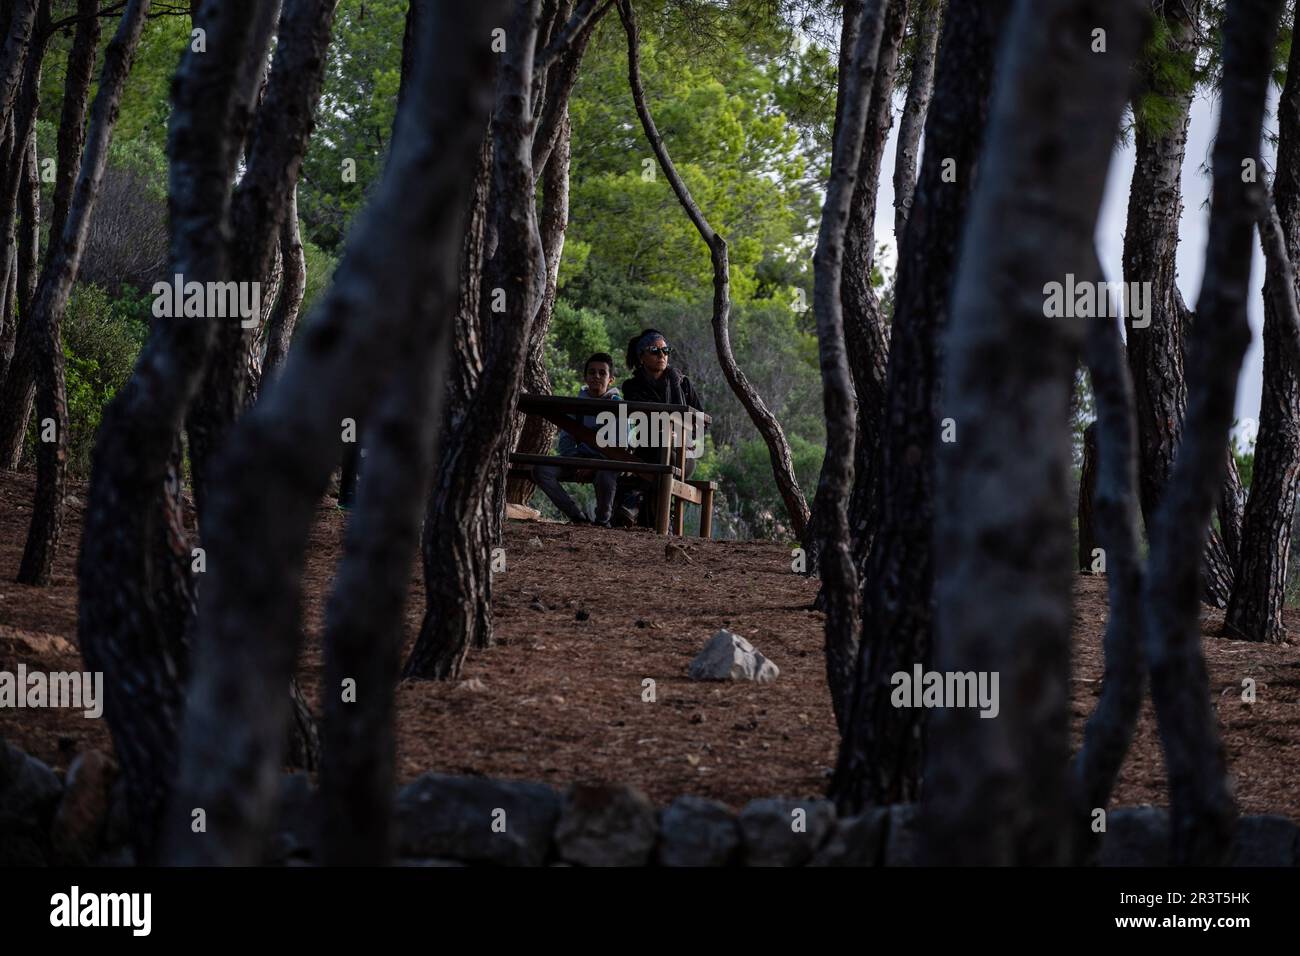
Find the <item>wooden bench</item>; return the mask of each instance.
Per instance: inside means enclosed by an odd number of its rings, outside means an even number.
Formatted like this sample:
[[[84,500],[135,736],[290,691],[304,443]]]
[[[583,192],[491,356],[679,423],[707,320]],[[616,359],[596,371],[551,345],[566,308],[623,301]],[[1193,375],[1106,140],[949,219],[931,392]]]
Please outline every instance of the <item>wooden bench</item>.
[[[687,449],[682,436],[674,434],[673,447],[657,447],[659,462],[645,462],[625,447],[601,447],[597,441],[596,431],[585,426],[581,419],[607,410],[617,414],[621,406],[628,412],[696,413],[687,406],[521,394],[517,405],[521,412],[545,418],[580,442],[601,450],[606,459],[598,459],[512,453],[508,477],[527,477],[534,466],[545,465],[587,471],[614,471],[641,475],[652,482],[656,503],[656,531],[661,534],[684,534],[684,506],[687,502],[701,506],[700,537],[711,537],[713,500],[718,482],[705,480],[684,480]],[[707,423],[708,416],[698,412]]]

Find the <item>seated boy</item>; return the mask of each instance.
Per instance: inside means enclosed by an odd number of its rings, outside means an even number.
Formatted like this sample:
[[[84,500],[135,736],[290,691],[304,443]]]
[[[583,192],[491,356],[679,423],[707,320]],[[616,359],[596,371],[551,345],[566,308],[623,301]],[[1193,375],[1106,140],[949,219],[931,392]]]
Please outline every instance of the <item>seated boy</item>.
[[[561,486],[561,481],[576,481],[580,473],[577,469],[554,466],[534,466],[533,481],[571,522],[579,525],[592,522]],[[584,370],[585,385],[579,390],[578,397],[609,400],[623,400],[617,387],[611,387],[613,360],[608,353],[595,353],[587,360]],[[596,506],[595,523],[609,528],[619,472],[615,470],[595,470]],[[559,443],[560,456],[602,459],[606,457],[598,450],[576,440],[566,432],[561,431]],[[596,415],[583,417],[583,425],[596,430]]]

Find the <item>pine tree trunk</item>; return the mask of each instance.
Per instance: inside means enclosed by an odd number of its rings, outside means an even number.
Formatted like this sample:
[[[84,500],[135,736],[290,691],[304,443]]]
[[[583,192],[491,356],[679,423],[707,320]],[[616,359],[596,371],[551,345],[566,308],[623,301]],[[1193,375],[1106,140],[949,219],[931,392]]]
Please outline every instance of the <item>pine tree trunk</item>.
[[[871,0],[846,5],[841,54],[842,73],[837,104],[837,123],[831,170],[814,259],[815,278],[814,299],[828,443],[817,493],[820,503],[818,526],[826,615],[825,650],[827,674],[837,725],[842,733],[848,721],[847,700],[859,638],[859,596],[857,567],[853,557],[848,507],[854,480],[855,401],[847,331],[844,275],[857,269],[858,259],[850,259],[849,233],[858,212],[855,194],[874,191],[875,181],[862,183],[864,153],[874,148],[871,110],[886,28],[888,0]],[[863,417],[860,397],[856,415],[859,431]]]
[[[137,861],[155,860],[158,828],[177,765],[178,733],[185,677],[190,671],[188,637],[182,626],[192,599],[186,584],[191,558],[179,509],[180,485],[179,429],[215,330],[210,319],[181,317],[156,319],[132,377],[105,410],[94,453],[78,570],[78,641],[88,668],[105,673],[106,718],[125,781]],[[234,133],[234,102],[251,81],[248,74],[266,53],[271,24],[257,22],[249,1],[205,4],[195,25],[207,31],[208,52],[187,51],[173,83],[173,106],[169,134],[171,250],[170,269],[198,282],[229,280],[225,235],[232,178],[242,139]]]
[[[490,549],[497,536],[504,499],[504,456],[508,453],[512,418],[526,360],[530,332],[546,290],[546,268],[536,214],[532,160],[536,125],[530,103],[531,76],[540,9],[539,0],[519,0],[509,42],[517,55],[503,60],[502,90],[492,119],[492,184],[487,202],[495,224],[496,246],[483,268],[483,291],[503,290],[503,311],[493,315],[483,310],[483,366],[474,389],[451,396],[449,408],[457,416],[465,396],[473,395],[450,433],[445,433],[440,474],[431,498],[424,536],[426,608],[419,636],[403,669],[406,677],[447,680],[458,678],[468,646],[485,646],[491,642],[490,589]],[[459,321],[455,349],[459,358],[472,341],[470,330]],[[467,319],[465,293],[462,287],[461,316]],[[473,268],[461,280],[473,283]]]
[[[6,33],[3,50],[0,54],[0,125],[8,121],[14,108],[23,75],[28,66],[27,60],[33,35],[38,29],[38,10],[42,3],[37,0],[15,0],[9,7],[7,22],[4,26]]]
[[[999,675],[999,714],[986,720],[980,707],[939,708],[931,715],[922,810],[924,858],[933,863],[1051,865],[1068,860],[1069,651],[1071,630],[1072,544],[1068,488],[1071,454],[1067,414],[1081,333],[1079,324],[1045,315],[1043,284],[1091,271],[1095,225],[1129,84],[1129,69],[1143,38],[1146,0],[1037,0],[1017,5],[1003,47],[1004,55],[954,293],[943,396],[944,410],[955,419],[956,441],[940,444],[935,545],[935,671]],[[1093,27],[1105,30],[1107,53],[1101,57],[1091,50]],[[919,213],[914,213],[908,236],[915,236]]]
[[[31,522],[17,578],[19,583],[43,586],[49,584],[62,527],[67,466],[69,421],[65,388],[61,324],[84,247],[108,158],[108,151],[121,99],[150,6],[150,0],[129,0],[118,28],[105,53],[104,65],[92,111],[87,141],[61,233],[53,239],[32,307],[31,331],[35,339],[38,426],[37,482]],[[45,433],[51,423],[56,431],[52,438]]]
[[[881,520],[862,585],[863,636],[853,687],[850,725],[842,740],[830,793],[844,812],[857,812],[868,804],[913,800],[917,797],[921,766],[924,712],[891,705],[891,675],[919,663],[928,666],[931,657],[935,443],[941,429],[940,380],[941,341],[947,332],[951,290],[971,193],[981,174],[976,164],[985,135],[996,48],[1004,15],[975,0],[951,0],[944,28],[933,99],[926,121],[927,150],[915,196],[911,223],[900,250],[886,397],[885,430],[881,452]],[[946,181],[944,157],[956,162],[957,182]]]
[[[1078,569],[1085,573],[1091,573],[1094,560],[1094,551],[1098,546],[1094,514],[1094,499],[1097,477],[1097,429],[1095,422],[1087,426],[1084,432],[1082,468],[1079,485],[1077,517],[1078,545]]]
[[[275,54],[247,144],[247,168],[232,200],[231,270],[236,282],[259,283],[269,302],[274,299],[275,259],[281,230],[313,126],[316,106],[320,96],[337,0],[285,0],[279,22]],[[208,492],[210,465],[233,425],[248,405],[248,356],[256,337],[235,318],[219,322],[214,349],[186,423],[196,503],[202,530]],[[259,15],[274,4],[259,6]]]
[[[1251,334],[1246,315],[1254,223],[1265,207],[1263,184],[1242,182],[1243,159],[1259,167],[1263,120],[1281,0],[1230,0],[1223,35],[1222,109],[1213,154],[1213,186],[1204,278],[1188,349],[1188,405],[1181,443],[1167,489],[1152,526],[1148,577],[1143,596],[1145,615],[1145,654],[1168,772],[1171,807],[1172,861],[1177,865],[1221,865],[1229,851],[1235,817],[1202,650],[1197,592],[1198,556],[1205,541],[1225,473],[1225,452],[1232,424],[1237,380]]]
[[[907,17],[907,0],[889,0],[878,50],[872,87],[869,93],[865,131],[843,243],[843,271],[840,283],[844,332],[856,403],[853,480],[848,509],[852,560],[860,582],[878,521],[879,447],[882,433],[889,332],[871,278],[874,267],[876,201],[881,162],[893,115],[893,98],[900,46]],[[818,516],[805,535],[810,573],[820,570],[820,534],[810,529],[834,506],[828,498],[830,486],[819,481],[811,513]],[[841,76],[849,72],[848,58],[858,37],[853,16],[862,3],[846,5],[841,42]],[[848,691],[856,648],[847,648],[843,690]],[[837,98],[837,128],[843,114]],[[845,90],[841,80],[840,97]]]
[[[1141,638],[1142,618],[1141,593],[1143,574],[1140,551],[1136,442],[1133,393],[1118,323],[1109,317],[1090,320],[1085,349],[1098,418],[1087,430],[1095,472],[1088,474],[1089,452],[1085,451],[1085,478],[1099,542],[1104,549],[1109,606],[1104,641],[1105,666],[1100,697],[1086,725],[1082,747],[1073,764],[1073,829],[1076,836],[1076,864],[1089,859],[1100,849],[1101,836],[1093,831],[1095,809],[1106,810],[1137,722],[1142,696]],[[1099,264],[1091,274],[1102,279]]]
[[[49,40],[49,0],[40,0],[13,109],[13,150],[0,186],[0,236],[10,240],[14,237],[24,174],[26,144],[34,132],[38,109],[41,71]],[[20,315],[16,331],[15,350],[0,391],[0,468],[16,469],[20,462],[35,395],[35,365],[38,342],[29,315]],[[6,259],[13,253],[9,251],[4,254]]]
[[[932,94],[938,38],[946,4],[945,0],[919,0],[912,16],[916,38],[916,47],[912,58],[910,79],[902,114],[896,147],[893,183],[895,195],[895,239],[901,247],[915,192],[921,135]]]
[[[1238,638],[1275,643],[1285,640],[1288,634],[1282,615],[1297,494],[1300,490],[1300,373],[1294,341],[1296,334],[1294,311],[1279,307],[1277,296],[1289,290],[1292,303],[1296,297],[1294,263],[1300,260],[1300,44],[1292,45],[1285,86],[1279,104],[1279,141],[1273,190],[1279,241],[1271,255],[1264,225],[1260,226],[1266,252],[1263,387],[1251,487],[1243,521],[1241,554],[1226,620],[1227,628]]]
[[[1123,255],[1125,282],[1151,284],[1151,310],[1146,327],[1135,328],[1131,317],[1126,317],[1128,359],[1135,389],[1139,442],[1139,474],[1142,508],[1148,531],[1161,502],[1178,447],[1186,405],[1184,366],[1184,341],[1193,317],[1176,285],[1176,262],[1183,206],[1181,186],[1192,93],[1159,64],[1145,63],[1139,71],[1144,90],[1166,102],[1171,116],[1169,128],[1159,131],[1139,122],[1135,140],[1136,156],[1128,206]],[[1157,11],[1168,25],[1170,51],[1162,55],[1195,58],[1202,0],[1162,0]],[[1205,599],[1219,608],[1225,606],[1231,590],[1232,573],[1231,558],[1218,533],[1212,533],[1205,550],[1203,584]]]
[[[546,269],[546,290],[531,334],[523,384],[524,391],[533,394],[551,394],[551,385],[544,361],[546,338],[551,322],[557,296],[558,275],[569,211],[570,129],[566,106],[559,136],[543,173],[543,201],[540,226]],[[524,416],[517,438],[512,444],[515,451],[525,454],[547,454],[555,436],[556,426],[540,416]],[[507,490],[507,501],[525,505],[533,494],[534,484],[526,479],[510,479]]]
[[[491,634],[490,601],[491,594],[490,547],[484,528],[485,501],[477,501],[464,521],[444,510],[444,502],[459,502],[466,473],[457,470],[447,450],[464,425],[482,374],[482,328],[480,318],[493,140],[489,131],[481,147],[459,267],[459,294],[453,329],[451,368],[447,383],[441,432],[444,451],[439,464],[439,472],[428,500],[421,545],[426,605],[419,636],[403,672],[444,679],[456,676],[468,647],[489,643]]]
[[[279,296],[270,320],[266,338],[266,350],[262,363],[259,390],[274,376],[283,364],[295,331],[305,290],[307,277],[305,256],[301,238],[297,209],[297,186],[290,196],[280,234],[280,245],[283,255],[283,278]]]
[[[419,52],[395,127],[390,157],[371,204],[354,229],[330,291],[273,386],[233,430],[212,476],[209,569],[201,596],[195,675],[187,706],[180,773],[167,824],[167,860],[176,864],[246,864],[257,861],[274,808],[288,702],[283,690],[293,671],[300,638],[303,565],[312,523],[338,453],[339,422],[345,417],[388,425],[401,416],[402,426],[374,439],[384,468],[409,475],[371,473],[362,487],[363,503],[331,604],[326,637],[332,653],[346,661],[368,634],[398,642],[402,600],[422,499],[405,492],[385,504],[375,496],[420,480],[411,459],[429,455],[424,408],[409,387],[437,376],[437,365],[424,362],[450,316],[440,305],[455,296],[456,261],[482,124],[488,110],[496,56],[491,49],[491,31],[504,12],[504,2],[479,4],[470,12],[451,0],[429,0],[417,30]],[[354,694],[379,697],[349,718],[373,727],[391,707],[385,659],[391,648],[367,662]],[[347,749],[352,730],[328,729],[325,763],[380,772],[385,760]],[[191,834],[190,808],[202,805],[221,840]],[[342,783],[373,794],[383,782],[369,777]],[[531,51],[505,55],[531,61]],[[344,748],[330,753],[329,740]]]

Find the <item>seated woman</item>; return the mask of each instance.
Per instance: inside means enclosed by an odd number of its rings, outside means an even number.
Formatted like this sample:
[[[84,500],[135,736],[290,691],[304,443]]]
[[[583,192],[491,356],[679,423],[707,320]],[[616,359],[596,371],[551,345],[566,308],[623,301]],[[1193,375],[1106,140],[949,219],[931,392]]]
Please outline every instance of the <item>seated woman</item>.
[[[670,364],[671,349],[662,333],[655,329],[645,329],[629,342],[626,356],[627,366],[635,373],[622,384],[623,400],[630,402],[647,402],[687,406],[705,412],[701,398],[688,378]],[[628,478],[622,482],[623,495],[615,515],[615,524],[654,526],[654,501],[646,493],[651,485],[642,479]],[[634,453],[647,462],[659,462],[658,448],[641,448]],[[695,469],[696,458],[686,457],[684,479],[689,478]]]

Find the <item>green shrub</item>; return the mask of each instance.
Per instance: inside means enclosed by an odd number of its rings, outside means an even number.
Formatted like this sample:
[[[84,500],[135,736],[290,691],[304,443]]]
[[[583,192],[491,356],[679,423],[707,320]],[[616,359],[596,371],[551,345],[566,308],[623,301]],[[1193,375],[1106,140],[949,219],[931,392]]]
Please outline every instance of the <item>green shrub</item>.
[[[149,297],[143,294],[114,299],[98,286],[78,283],[73,287],[63,324],[63,349],[66,362],[65,377],[69,422],[69,470],[76,476],[88,475],[94,438],[105,407],[130,376],[136,359],[148,333]],[[35,441],[35,423],[29,439]]]
[[[304,239],[303,243],[306,272],[305,288],[299,314],[299,328],[319,298],[328,288],[332,280],[333,274],[338,262],[336,258],[310,241]]]

